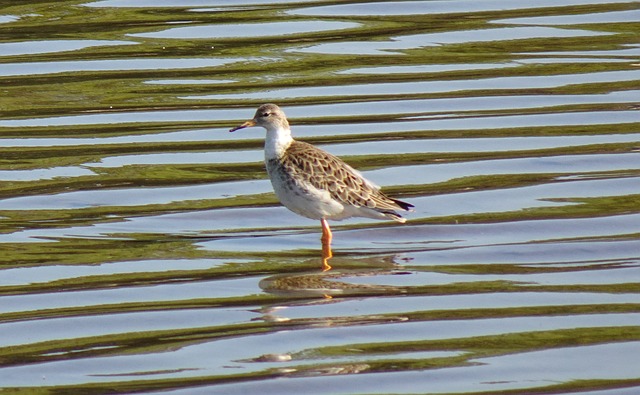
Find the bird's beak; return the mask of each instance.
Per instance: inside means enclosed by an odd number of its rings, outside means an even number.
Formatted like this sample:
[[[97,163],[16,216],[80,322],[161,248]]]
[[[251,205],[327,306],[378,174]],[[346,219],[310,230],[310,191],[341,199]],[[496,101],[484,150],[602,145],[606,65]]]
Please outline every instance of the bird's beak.
[[[248,127],[256,126],[256,122],[252,119],[252,120],[247,121],[240,125],[233,128],[228,131],[230,132],[234,132],[234,131]]]

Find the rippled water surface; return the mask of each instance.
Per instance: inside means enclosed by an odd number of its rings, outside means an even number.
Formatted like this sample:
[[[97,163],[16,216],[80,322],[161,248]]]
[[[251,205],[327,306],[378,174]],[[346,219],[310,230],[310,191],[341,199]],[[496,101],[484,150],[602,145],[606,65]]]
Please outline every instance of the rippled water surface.
[[[169,393],[174,394],[316,393],[321,394],[424,393],[452,394],[541,393],[637,394],[640,387],[640,5],[632,0],[556,0],[316,1],[106,0],[93,2],[49,1],[2,2],[0,31],[0,388],[15,394]],[[254,128],[230,134],[226,130],[245,120],[264,102],[277,102],[288,113],[295,135],[342,157],[391,195],[416,205],[406,224],[357,219],[334,223],[333,271],[321,272],[320,224],[291,213],[277,203],[262,164],[263,129]]]

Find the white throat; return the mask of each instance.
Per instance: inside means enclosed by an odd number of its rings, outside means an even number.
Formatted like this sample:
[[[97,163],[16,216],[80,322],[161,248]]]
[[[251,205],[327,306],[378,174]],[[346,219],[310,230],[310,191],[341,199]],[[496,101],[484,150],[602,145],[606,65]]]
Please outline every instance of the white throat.
[[[293,140],[290,129],[277,128],[275,129],[267,129],[265,141],[265,159],[272,159],[281,157],[292,142]]]

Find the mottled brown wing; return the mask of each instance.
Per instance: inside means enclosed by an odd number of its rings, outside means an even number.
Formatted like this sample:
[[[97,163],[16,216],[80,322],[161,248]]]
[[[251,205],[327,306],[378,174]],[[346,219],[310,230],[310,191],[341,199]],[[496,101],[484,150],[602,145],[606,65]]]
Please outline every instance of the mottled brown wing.
[[[411,205],[390,198],[380,192],[378,187],[363,178],[360,173],[335,156],[304,142],[294,141],[287,150],[283,159],[283,165],[296,174],[298,178],[307,182],[319,189],[328,191],[335,200],[357,207],[366,207],[382,211],[399,209],[408,210]]]

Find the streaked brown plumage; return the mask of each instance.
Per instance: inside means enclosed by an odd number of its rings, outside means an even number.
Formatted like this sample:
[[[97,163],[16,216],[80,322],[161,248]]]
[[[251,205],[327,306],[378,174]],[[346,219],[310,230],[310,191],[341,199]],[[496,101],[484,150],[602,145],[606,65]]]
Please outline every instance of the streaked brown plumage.
[[[330,245],[331,239],[331,232],[326,219],[338,220],[356,216],[380,219],[392,219],[399,222],[407,221],[395,210],[410,211],[413,205],[387,196],[381,192],[379,187],[367,180],[356,170],[337,157],[310,144],[294,140],[291,135],[289,124],[283,111],[276,104],[263,104],[256,112],[254,118],[230,130],[232,132],[246,127],[263,126],[267,132],[265,143],[265,159],[266,167],[276,194],[284,206],[297,214],[313,219],[321,220],[323,231],[323,242],[324,264],[328,267],[326,260],[331,257]]]
[[[282,166],[284,174],[289,174],[289,178],[299,186],[309,184],[320,190],[328,191],[331,198],[343,204],[355,207],[371,209],[391,219],[401,222],[407,221],[393,210],[399,209],[408,210],[413,206],[404,202],[390,198],[383,193],[375,186],[363,178],[361,174],[339,158],[307,143],[294,140],[282,157],[268,160],[274,162],[267,165],[273,171],[277,171],[277,167]]]

